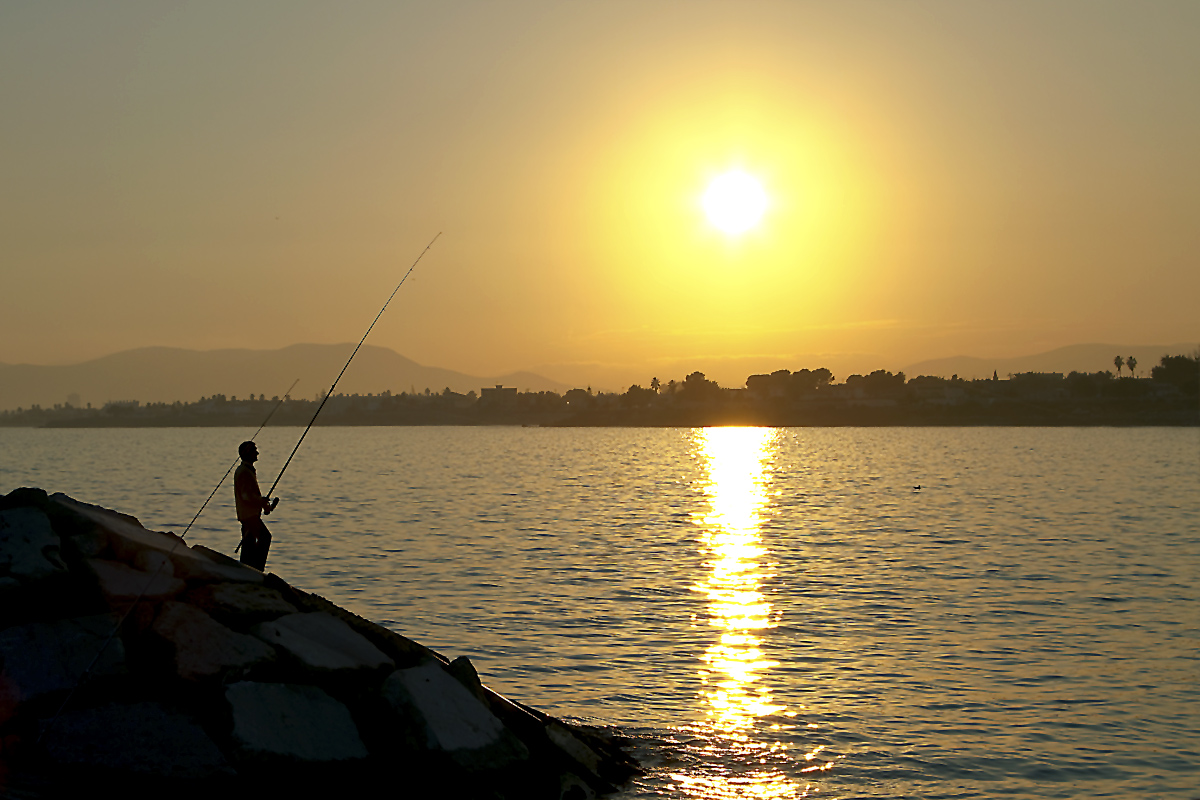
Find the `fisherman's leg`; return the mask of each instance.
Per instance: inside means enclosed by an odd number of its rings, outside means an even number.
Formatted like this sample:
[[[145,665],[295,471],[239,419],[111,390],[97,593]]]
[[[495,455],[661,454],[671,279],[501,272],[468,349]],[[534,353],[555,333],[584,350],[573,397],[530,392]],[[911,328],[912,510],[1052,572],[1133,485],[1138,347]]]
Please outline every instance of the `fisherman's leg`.
[[[240,562],[249,565],[254,565],[254,554],[256,549],[255,544],[257,527],[254,522],[243,522],[241,526],[242,534],[240,552]]]
[[[254,566],[261,571],[265,571],[265,566],[272,537],[266,526],[260,520],[257,534],[256,551],[256,562]]]

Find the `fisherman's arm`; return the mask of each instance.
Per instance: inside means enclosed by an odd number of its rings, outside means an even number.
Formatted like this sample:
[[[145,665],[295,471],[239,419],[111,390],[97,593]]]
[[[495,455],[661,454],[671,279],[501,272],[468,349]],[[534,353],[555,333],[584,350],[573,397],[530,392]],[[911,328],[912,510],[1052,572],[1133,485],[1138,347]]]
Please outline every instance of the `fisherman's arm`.
[[[268,515],[275,509],[279,502],[279,498],[272,499],[261,495],[261,491],[258,484],[256,475],[250,477],[253,484],[252,493],[248,497],[249,502],[254,503],[259,503],[264,514]]]

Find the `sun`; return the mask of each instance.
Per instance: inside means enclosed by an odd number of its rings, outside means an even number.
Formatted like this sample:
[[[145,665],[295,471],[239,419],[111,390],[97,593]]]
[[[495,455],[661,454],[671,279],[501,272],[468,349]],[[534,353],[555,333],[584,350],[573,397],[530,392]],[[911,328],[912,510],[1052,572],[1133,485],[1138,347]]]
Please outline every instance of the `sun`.
[[[717,177],[711,182],[702,197],[701,202],[709,221],[717,228],[727,234],[734,235],[744,233],[759,224],[769,204],[767,195],[761,184],[756,178],[741,170],[732,170]]]

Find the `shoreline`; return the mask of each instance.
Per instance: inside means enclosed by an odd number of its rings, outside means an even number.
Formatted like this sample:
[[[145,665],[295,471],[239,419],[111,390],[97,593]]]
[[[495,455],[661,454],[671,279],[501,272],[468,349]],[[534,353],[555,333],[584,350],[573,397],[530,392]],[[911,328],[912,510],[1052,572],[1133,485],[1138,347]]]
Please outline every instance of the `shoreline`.
[[[484,427],[575,428],[654,428],[739,427],[820,428],[862,427],[923,427],[936,428],[959,427],[1166,427],[1189,428],[1200,427],[1200,410],[1175,409],[1147,412],[1070,413],[1046,410],[1039,413],[907,413],[884,409],[864,409],[822,413],[763,414],[713,411],[709,412],[661,414],[615,413],[586,413],[551,419],[519,415],[483,420],[450,419],[395,419],[331,417],[317,420],[314,427]],[[0,428],[54,429],[236,428],[255,427],[251,421],[234,416],[214,416],[206,419],[180,419],[176,417],[152,417],[144,419],[100,418],[0,424]],[[303,428],[306,423],[287,421],[270,426],[274,428]]]

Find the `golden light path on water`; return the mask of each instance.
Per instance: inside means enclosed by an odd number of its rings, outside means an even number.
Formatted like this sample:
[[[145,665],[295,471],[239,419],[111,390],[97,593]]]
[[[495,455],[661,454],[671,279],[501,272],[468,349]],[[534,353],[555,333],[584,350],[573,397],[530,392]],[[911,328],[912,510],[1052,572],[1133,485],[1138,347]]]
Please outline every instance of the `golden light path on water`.
[[[757,738],[765,717],[791,717],[795,714],[772,700],[768,677],[771,669],[779,665],[765,657],[758,633],[776,625],[768,599],[759,588],[765,574],[766,551],[761,542],[762,515],[768,503],[770,462],[778,446],[776,429],[723,427],[699,430],[693,443],[702,468],[702,489],[709,502],[709,511],[695,520],[702,530],[702,542],[711,554],[711,573],[693,588],[706,598],[709,623],[719,631],[719,639],[704,653],[702,677],[708,730],[703,731],[716,762],[723,752],[737,751],[742,759],[764,763],[762,770],[724,774],[674,776],[689,795],[706,800],[730,798],[757,798],[779,800],[809,796],[814,787],[798,785],[767,762],[781,760],[786,745]],[[818,753],[803,755],[811,763]]]

